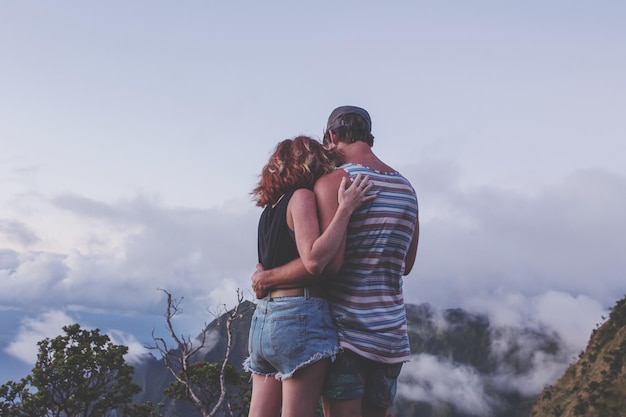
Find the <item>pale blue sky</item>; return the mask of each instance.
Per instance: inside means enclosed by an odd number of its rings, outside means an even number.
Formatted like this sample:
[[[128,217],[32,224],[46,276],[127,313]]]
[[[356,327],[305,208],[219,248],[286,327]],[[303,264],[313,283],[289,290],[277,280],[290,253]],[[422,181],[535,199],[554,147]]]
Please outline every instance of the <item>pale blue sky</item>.
[[[276,142],[302,133],[321,137],[327,115],[336,105],[362,105],[372,114],[376,154],[411,179],[420,199],[422,238],[415,271],[405,280],[407,302],[480,310],[510,322],[545,324],[570,330],[573,321],[589,331],[603,312],[626,292],[624,249],[626,245],[626,166],[623,155],[626,126],[626,4],[619,1],[588,2],[584,1],[317,2],[305,6],[286,2],[59,2],[1,2],[0,9],[0,299],[2,358],[29,359],[37,348],[27,340],[60,334],[58,321],[66,318],[144,338],[151,317],[158,323],[164,300],[155,288],[166,288],[188,302],[186,329],[193,334],[209,319],[205,308],[232,302],[236,288],[247,288],[255,262],[255,228],[259,213],[247,196]],[[571,314],[549,314],[548,300],[562,300]],[[563,337],[575,349],[585,341],[573,331]],[[15,374],[0,368],[0,381]],[[29,319],[43,323],[36,330]]]

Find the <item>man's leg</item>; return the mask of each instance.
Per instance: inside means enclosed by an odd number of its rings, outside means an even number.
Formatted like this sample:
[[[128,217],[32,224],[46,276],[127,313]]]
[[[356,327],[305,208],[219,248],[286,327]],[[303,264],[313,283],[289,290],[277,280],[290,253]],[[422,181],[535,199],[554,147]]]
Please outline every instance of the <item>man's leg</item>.
[[[371,406],[372,405],[367,404],[367,402],[363,401],[362,406],[362,417],[384,417],[388,415],[387,413],[387,409],[383,409]]]
[[[385,417],[389,408],[391,407],[395,398],[397,389],[397,380],[402,368],[402,363],[394,364],[385,364],[372,361],[368,361],[368,368],[369,372],[365,389],[362,406],[362,417]]]
[[[392,405],[396,393],[397,379],[403,364],[383,364],[363,358],[353,352],[345,351],[338,357],[337,361],[330,366],[327,375],[324,388],[324,405],[325,417],[386,417],[388,408]]]
[[[300,369],[293,374],[292,378],[283,379],[283,400],[282,417],[314,417],[316,405],[319,403],[325,372],[331,359],[325,359]]]
[[[248,417],[280,417],[282,395],[282,383],[273,376],[265,376],[257,374],[252,374],[252,394],[250,408]]]
[[[334,400],[327,397],[323,397],[323,405],[324,417],[361,417],[361,399],[345,400]]]
[[[387,417],[387,409],[383,409],[371,406],[362,399],[346,400],[333,400],[323,397],[324,415],[326,417]]]
[[[336,360],[330,365],[326,375],[323,391],[323,399],[324,413],[325,417],[361,417],[361,404],[364,394],[365,374],[366,370],[360,357],[354,353],[346,350],[339,354]]]

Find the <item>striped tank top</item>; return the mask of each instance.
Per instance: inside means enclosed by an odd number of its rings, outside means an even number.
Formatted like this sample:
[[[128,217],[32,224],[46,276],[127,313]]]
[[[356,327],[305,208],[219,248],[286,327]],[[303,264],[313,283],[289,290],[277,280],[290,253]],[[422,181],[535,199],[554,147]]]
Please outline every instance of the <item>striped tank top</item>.
[[[348,228],[347,241],[343,265],[337,276],[326,280],[327,298],[332,309],[338,329],[341,346],[366,358],[385,363],[399,363],[409,361],[410,355],[402,283],[405,257],[411,242],[418,213],[418,206],[416,194],[409,181],[398,172],[382,173],[358,164],[344,164],[338,169],[344,169],[352,179],[359,173],[368,175],[378,198],[365,204],[352,215]]]

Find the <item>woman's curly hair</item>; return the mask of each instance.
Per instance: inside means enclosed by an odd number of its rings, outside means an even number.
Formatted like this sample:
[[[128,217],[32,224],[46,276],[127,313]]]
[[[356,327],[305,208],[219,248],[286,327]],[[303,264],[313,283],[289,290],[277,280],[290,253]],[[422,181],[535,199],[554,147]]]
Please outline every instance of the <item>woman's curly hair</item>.
[[[319,141],[306,136],[299,136],[294,138],[281,141],[276,147],[268,162],[262,170],[258,184],[251,193],[257,205],[263,207],[269,204],[275,204],[283,194],[293,189],[302,188],[312,189],[317,179],[333,170],[342,163],[338,152],[325,149]]]

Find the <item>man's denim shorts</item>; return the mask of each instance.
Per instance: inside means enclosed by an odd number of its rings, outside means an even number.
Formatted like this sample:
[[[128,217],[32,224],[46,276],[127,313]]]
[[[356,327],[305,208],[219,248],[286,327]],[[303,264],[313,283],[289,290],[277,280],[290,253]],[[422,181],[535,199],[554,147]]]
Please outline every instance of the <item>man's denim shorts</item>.
[[[383,410],[392,406],[396,394],[397,380],[403,365],[402,363],[392,364],[381,363],[364,358],[349,350],[343,350],[336,360],[327,370],[322,395],[332,400],[349,400],[361,398],[370,405]]]
[[[278,298],[257,300],[257,306],[252,318],[248,344],[249,356],[244,363],[244,368],[252,373],[268,376],[274,376],[278,379],[289,378],[300,368],[309,365],[326,358],[334,360],[339,350],[338,336],[331,316],[327,301],[323,298],[309,297],[280,297]]]

